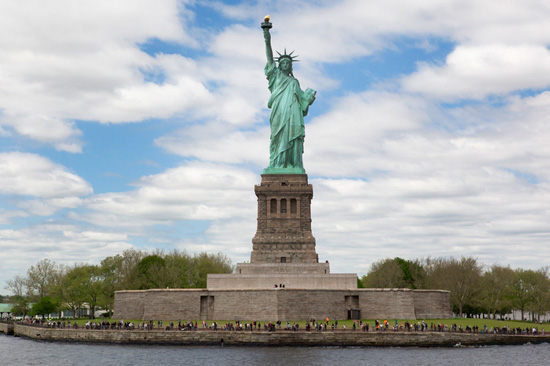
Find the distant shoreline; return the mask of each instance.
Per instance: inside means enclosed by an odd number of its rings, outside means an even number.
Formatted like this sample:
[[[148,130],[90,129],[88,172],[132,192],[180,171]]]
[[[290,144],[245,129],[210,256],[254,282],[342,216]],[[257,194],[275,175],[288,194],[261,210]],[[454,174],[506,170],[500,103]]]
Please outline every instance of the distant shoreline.
[[[492,334],[447,332],[413,332],[373,331],[367,332],[346,330],[308,331],[296,331],[278,330],[274,332],[260,331],[225,331],[199,330],[195,331],[137,330],[107,330],[61,329],[40,327],[17,323],[13,327],[13,335],[36,340],[58,342],[77,342],[121,344],[177,345],[246,346],[297,346],[301,347],[324,346],[355,347],[438,347],[504,345],[517,345],[531,343],[550,343],[550,335],[526,335]],[[8,324],[0,324],[0,331],[9,335],[7,329]]]

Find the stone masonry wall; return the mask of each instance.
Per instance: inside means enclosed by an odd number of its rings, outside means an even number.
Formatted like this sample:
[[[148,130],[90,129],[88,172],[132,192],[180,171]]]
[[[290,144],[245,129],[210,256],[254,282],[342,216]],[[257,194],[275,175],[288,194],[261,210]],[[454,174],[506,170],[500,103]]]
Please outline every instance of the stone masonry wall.
[[[0,333],[2,333],[8,335],[13,335],[14,331],[14,327],[13,323],[9,322],[0,322]]]
[[[329,274],[330,272],[330,267],[329,263],[237,263],[235,273],[238,274],[256,274],[289,273],[300,274],[298,273]],[[208,274],[210,277],[212,274]]]
[[[146,303],[144,307],[143,317],[139,318],[144,320],[163,319],[201,319],[201,296],[208,296],[208,291],[200,289],[190,289],[186,290],[176,289],[159,290],[148,291],[144,299]],[[208,307],[205,307],[203,316],[208,319]]]
[[[253,244],[251,263],[318,263],[318,256],[315,249],[316,243],[311,231],[311,214],[310,207],[313,194],[313,188],[308,182],[306,174],[263,174],[261,185],[255,187],[255,193],[258,198],[258,219],[257,232],[252,240]]]
[[[145,291],[119,291],[115,293],[115,297],[114,312],[113,316],[118,319],[143,319],[144,309],[146,302],[145,298],[147,294]]]
[[[328,290],[287,291],[286,290],[278,292],[278,310],[279,320],[295,320],[322,319],[329,317],[329,319],[347,319],[347,310],[345,306],[345,295],[349,293],[348,291],[336,290],[332,291]]]
[[[248,275],[230,274],[209,274],[207,280],[208,290],[221,289],[270,289],[283,283],[286,289],[352,289],[356,288],[357,282],[357,278],[356,274],[294,274],[281,273],[283,274],[252,274]]]
[[[361,291],[359,300],[361,313],[361,317],[367,319],[397,318],[404,319],[415,319],[415,312],[413,296],[413,292],[406,289],[370,289],[370,291]]]
[[[270,290],[249,291],[245,290],[232,291],[228,290],[215,292],[215,304],[214,319],[233,320],[273,320],[278,319],[277,309],[278,297],[278,292]]]
[[[447,318],[451,316],[449,300],[449,292],[437,290],[380,289],[330,290],[309,290],[277,289],[255,290],[156,289],[140,291],[119,291],[115,293],[115,312],[113,317],[119,319],[161,320],[165,319],[212,320],[289,321],[306,320],[310,318],[323,319],[327,317],[334,319],[347,319],[348,310],[360,310],[360,318],[367,319],[399,318],[404,319]]]
[[[451,314],[450,299],[450,292],[446,291],[415,290],[413,294],[414,295],[415,315],[416,319],[433,318],[438,318],[440,314],[444,314],[446,313]]]
[[[538,336],[487,334],[423,332],[366,332],[355,331],[296,332],[288,331],[266,332],[258,332],[192,331],[129,331],[55,329],[42,328],[19,324],[15,324],[15,335],[38,340],[50,341],[131,344],[203,345],[264,346],[388,346],[396,347],[441,346],[451,347],[460,344],[464,346],[497,345],[503,345],[550,342],[550,335]]]

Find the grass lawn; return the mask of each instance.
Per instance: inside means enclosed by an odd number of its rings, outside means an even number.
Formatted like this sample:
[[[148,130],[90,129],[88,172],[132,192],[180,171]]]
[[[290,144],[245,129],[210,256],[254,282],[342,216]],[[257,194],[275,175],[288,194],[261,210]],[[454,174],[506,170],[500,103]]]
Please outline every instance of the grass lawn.
[[[468,326],[478,326],[481,331],[486,324],[488,329],[496,327],[523,328],[521,329],[538,327],[539,331],[543,329],[550,331],[550,322],[543,322],[542,325],[531,322],[516,321],[510,320],[503,321],[499,320],[487,319],[461,318],[452,318],[450,319],[427,319],[423,320],[428,324],[428,329],[432,323],[435,325],[439,324],[446,325],[450,328],[454,324],[461,325],[464,330]],[[83,326],[89,321],[99,323],[104,320],[112,323],[118,320],[105,318],[105,319],[100,318],[92,319],[82,318],[80,319],[66,319],[66,322],[70,320],[72,325],[76,322],[79,326]],[[353,326],[353,320],[338,320],[338,330],[344,329],[351,330]],[[209,320],[206,322],[210,325],[215,321],[219,328],[228,323],[235,323],[235,320]],[[423,321],[417,320],[397,319],[399,325],[403,324],[408,321],[411,325]],[[363,323],[368,323],[371,330],[374,328],[375,321],[372,319],[362,319]],[[291,326],[295,323],[299,324],[300,329],[305,329],[306,321],[300,321],[296,322],[289,322]],[[394,326],[396,319],[380,319],[381,324],[384,320],[388,321],[390,328]],[[202,329],[202,320],[193,320],[193,324],[196,321],[198,328]],[[125,322],[133,322],[137,326],[142,320],[125,320]],[[170,324],[170,320],[163,320],[163,328]],[[329,318],[329,330],[335,321]],[[177,326],[179,319],[173,319],[174,326]],[[283,321],[281,327],[286,329],[286,321]],[[181,319],[182,324],[186,324],[189,320]],[[153,320],[154,327],[157,328],[157,320]],[[262,327],[269,322],[260,321]],[[241,323],[252,323],[252,321],[248,321],[242,320]],[[321,322],[326,325],[326,318]],[[320,319],[315,321],[321,321]]]

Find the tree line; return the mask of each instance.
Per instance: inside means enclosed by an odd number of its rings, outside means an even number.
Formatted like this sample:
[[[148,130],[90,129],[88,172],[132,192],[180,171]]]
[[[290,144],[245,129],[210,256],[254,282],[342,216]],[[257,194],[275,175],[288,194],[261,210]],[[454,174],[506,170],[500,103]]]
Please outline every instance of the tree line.
[[[485,268],[474,258],[470,257],[452,258],[434,258],[407,260],[398,257],[383,259],[372,264],[370,271],[359,280],[362,287],[376,288],[442,289],[450,291],[450,299],[454,314],[470,316],[486,314],[493,318],[502,317],[514,310],[520,311],[523,320],[527,311],[530,315],[531,320],[540,319],[542,315],[550,311],[550,267],[546,266],[536,270],[513,269],[509,267],[495,264]]]
[[[15,294],[9,298],[14,305],[11,312],[15,315],[38,315],[54,313],[63,310],[70,310],[74,315],[86,303],[91,309],[92,318],[96,308],[112,310],[114,306],[114,292],[120,290],[138,290],[156,288],[205,288],[207,273],[232,273],[231,259],[221,253],[215,254],[202,253],[193,255],[178,251],[166,253],[159,251],[152,253],[131,249],[120,254],[103,259],[99,265],[79,264],[68,266],[58,264],[48,259],[43,259],[28,269],[25,276],[18,275],[8,281],[6,288]],[[473,257],[449,258],[434,258],[407,260],[398,257],[384,259],[373,263],[368,274],[358,280],[358,287],[375,288],[448,289],[453,312],[461,316],[488,314],[493,318],[502,317],[514,310],[520,311],[522,320],[525,313],[529,313],[532,319],[550,311],[550,267],[546,266],[536,270],[513,269],[508,266],[494,265],[485,268]]]
[[[14,305],[12,309],[12,315],[39,315],[55,313],[61,310],[70,310],[74,315],[86,302],[91,310],[90,318],[94,316],[97,307],[108,311],[114,308],[114,292],[120,290],[138,290],[156,288],[205,288],[207,273],[230,273],[234,270],[227,255],[203,253],[192,255],[177,250],[167,253],[160,251],[152,253],[131,249],[120,254],[103,259],[99,265],[93,265],[81,263],[70,266],[58,264],[48,259],[43,259],[28,269],[25,276],[18,275],[7,281],[6,289],[15,294],[10,297]],[[28,305],[32,303],[32,308]]]

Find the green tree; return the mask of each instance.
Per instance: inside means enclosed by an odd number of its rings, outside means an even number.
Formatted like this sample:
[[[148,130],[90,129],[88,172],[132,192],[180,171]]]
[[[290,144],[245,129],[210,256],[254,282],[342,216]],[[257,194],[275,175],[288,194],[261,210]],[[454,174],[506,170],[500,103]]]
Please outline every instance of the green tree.
[[[81,288],[82,297],[85,303],[87,303],[90,307],[91,312],[89,316],[91,318],[95,318],[95,310],[102,297],[102,290],[103,280],[100,267],[93,265],[81,265],[79,266],[75,266],[70,272],[71,277],[72,275],[76,286]]]
[[[410,261],[397,257],[393,259],[399,266],[403,274],[403,279],[406,285],[406,288],[416,289],[423,288],[424,281],[426,274],[422,264],[421,264],[419,260]]]
[[[191,279],[188,274],[191,273],[191,269],[193,265],[193,258],[186,253],[175,250],[167,254],[164,258],[166,262],[167,273],[170,277],[169,281],[167,286],[173,288],[191,288]]]
[[[103,260],[99,266],[100,270],[101,285],[100,292],[101,294],[99,303],[107,310],[112,310],[114,307],[114,297],[115,291],[122,290],[135,290],[141,288],[141,280],[138,269],[139,262],[146,256],[144,252],[130,249],[120,254],[108,257]]]
[[[72,310],[73,314],[74,319],[78,311],[87,300],[86,291],[87,293],[85,276],[84,271],[82,271],[80,267],[75,265],[73,268],[68,269],[58,285],[56,293],[60,296],[59,297],[62,309]]]
[[[482,289],[481,294],[481,305],[485,308],[487,313],[492,315],[493,318],[496,318],[496,314],[505,314],[510,310],[511,306],[510,298],[512,293],[512,285],[514,278],[514,271],[509,266],[505,267],[498,265],[492,265],[489,270],[483,273],[481,281],[481,285]]]
[[[42,315],[43,319],[46,314],[55,313],[58,308],[58,304],[49,296],[45,296],[32,305],[30,313],[31,316]]]
[[[17,303],[13,306],[11,310],[11,314],[15,316],[21,316],[25,317],[29,312],[29,304],[27,299],[22,297],[19,297]]]
[[[109,310],[114,309],[114,295],[115,291],[123,289],[121,285],[122,279],[119,270],[121,264],[123,260],[122,256],[118,255],[113,257],[108,257],[103,260],[100,265],[100,271],[102,279],[101,288],[101,298],[104,309]]]
[[[109,267],[109,272],[117,290],[125,289],[126,290],[140,289],[140,279],[138,269],[139,262],[146,256],[145,252],[140,251],[133,249],[128,249],[123,252],[122,255],[118,255],[106,258],[105,267]]]
[[[529,310],[531,314],[532,321],[534,316],[536,313],[539,320],[542,314],[548,310],[550,306],[550,280],[548,277],[549,266],[540,269],[534,272],[531,283],[532,289],[531,301],[529,305]]]
[[[372,288],[412,288],[410,289],[422,288],[425,276],[425,271],[419,260],[410,261],[397,257],[392,259],[389,258],[377,261],[371,265],[371,269],[367,275],[362,277],[362,282],[365,287]]]
[[[221,273],[233,273],[233,268],[231,264],[231,260],[225,255],[221,253],[215,254],[209,254],[203,252],[193,257],[192,263],[187,274],[189,282],[191,288],[206,288],[207,280],[207,274],[212,273],[212,274]]]
[[[426,281],[428,288],[449,290],[451,302],[454,311],[462,317],[465,309],[475,310],[478,306],[481,287],[481,278],[482,268],[473,257],[462,257],[459,260],[454,258],[445,259],[445,258],[428,259],[426,268],[427,276]]]
[[[8,280],[6,283],[5,289],[11,291],[14,295],[19,297],[23,297],[26,291],[26,286],[27,282],[25,278],[19,275],[17,275],[12,279]]]
[[[532,302],[533,292],[535,291],[534,284],[535,279],[536,275],[534,271],[530,270],[516,269],[512,285],[512,301],[515,309],[521,310],[521,319],[524,320],[525,318],[525,311],[527,310],[527,306]]]
[[[59,268],[55,263],[46,258],[37,263],[29,268],[27,272],[26,285],[30,296],[41,298],[50,295],[52,289],[59,277],[58,274]]]
[[[403,273],[398,263],[394,259],[388,258],[373,263],[370,270],[367,275],[362,277],[362,282],[366,288],[403,288],[406,284],[403,278]]]
[[[163,288],[169,285],[167,276],[166,265],[166,260],[159,255],[155,254],[144,257],[137,265],[140,281],[140,289]]]

